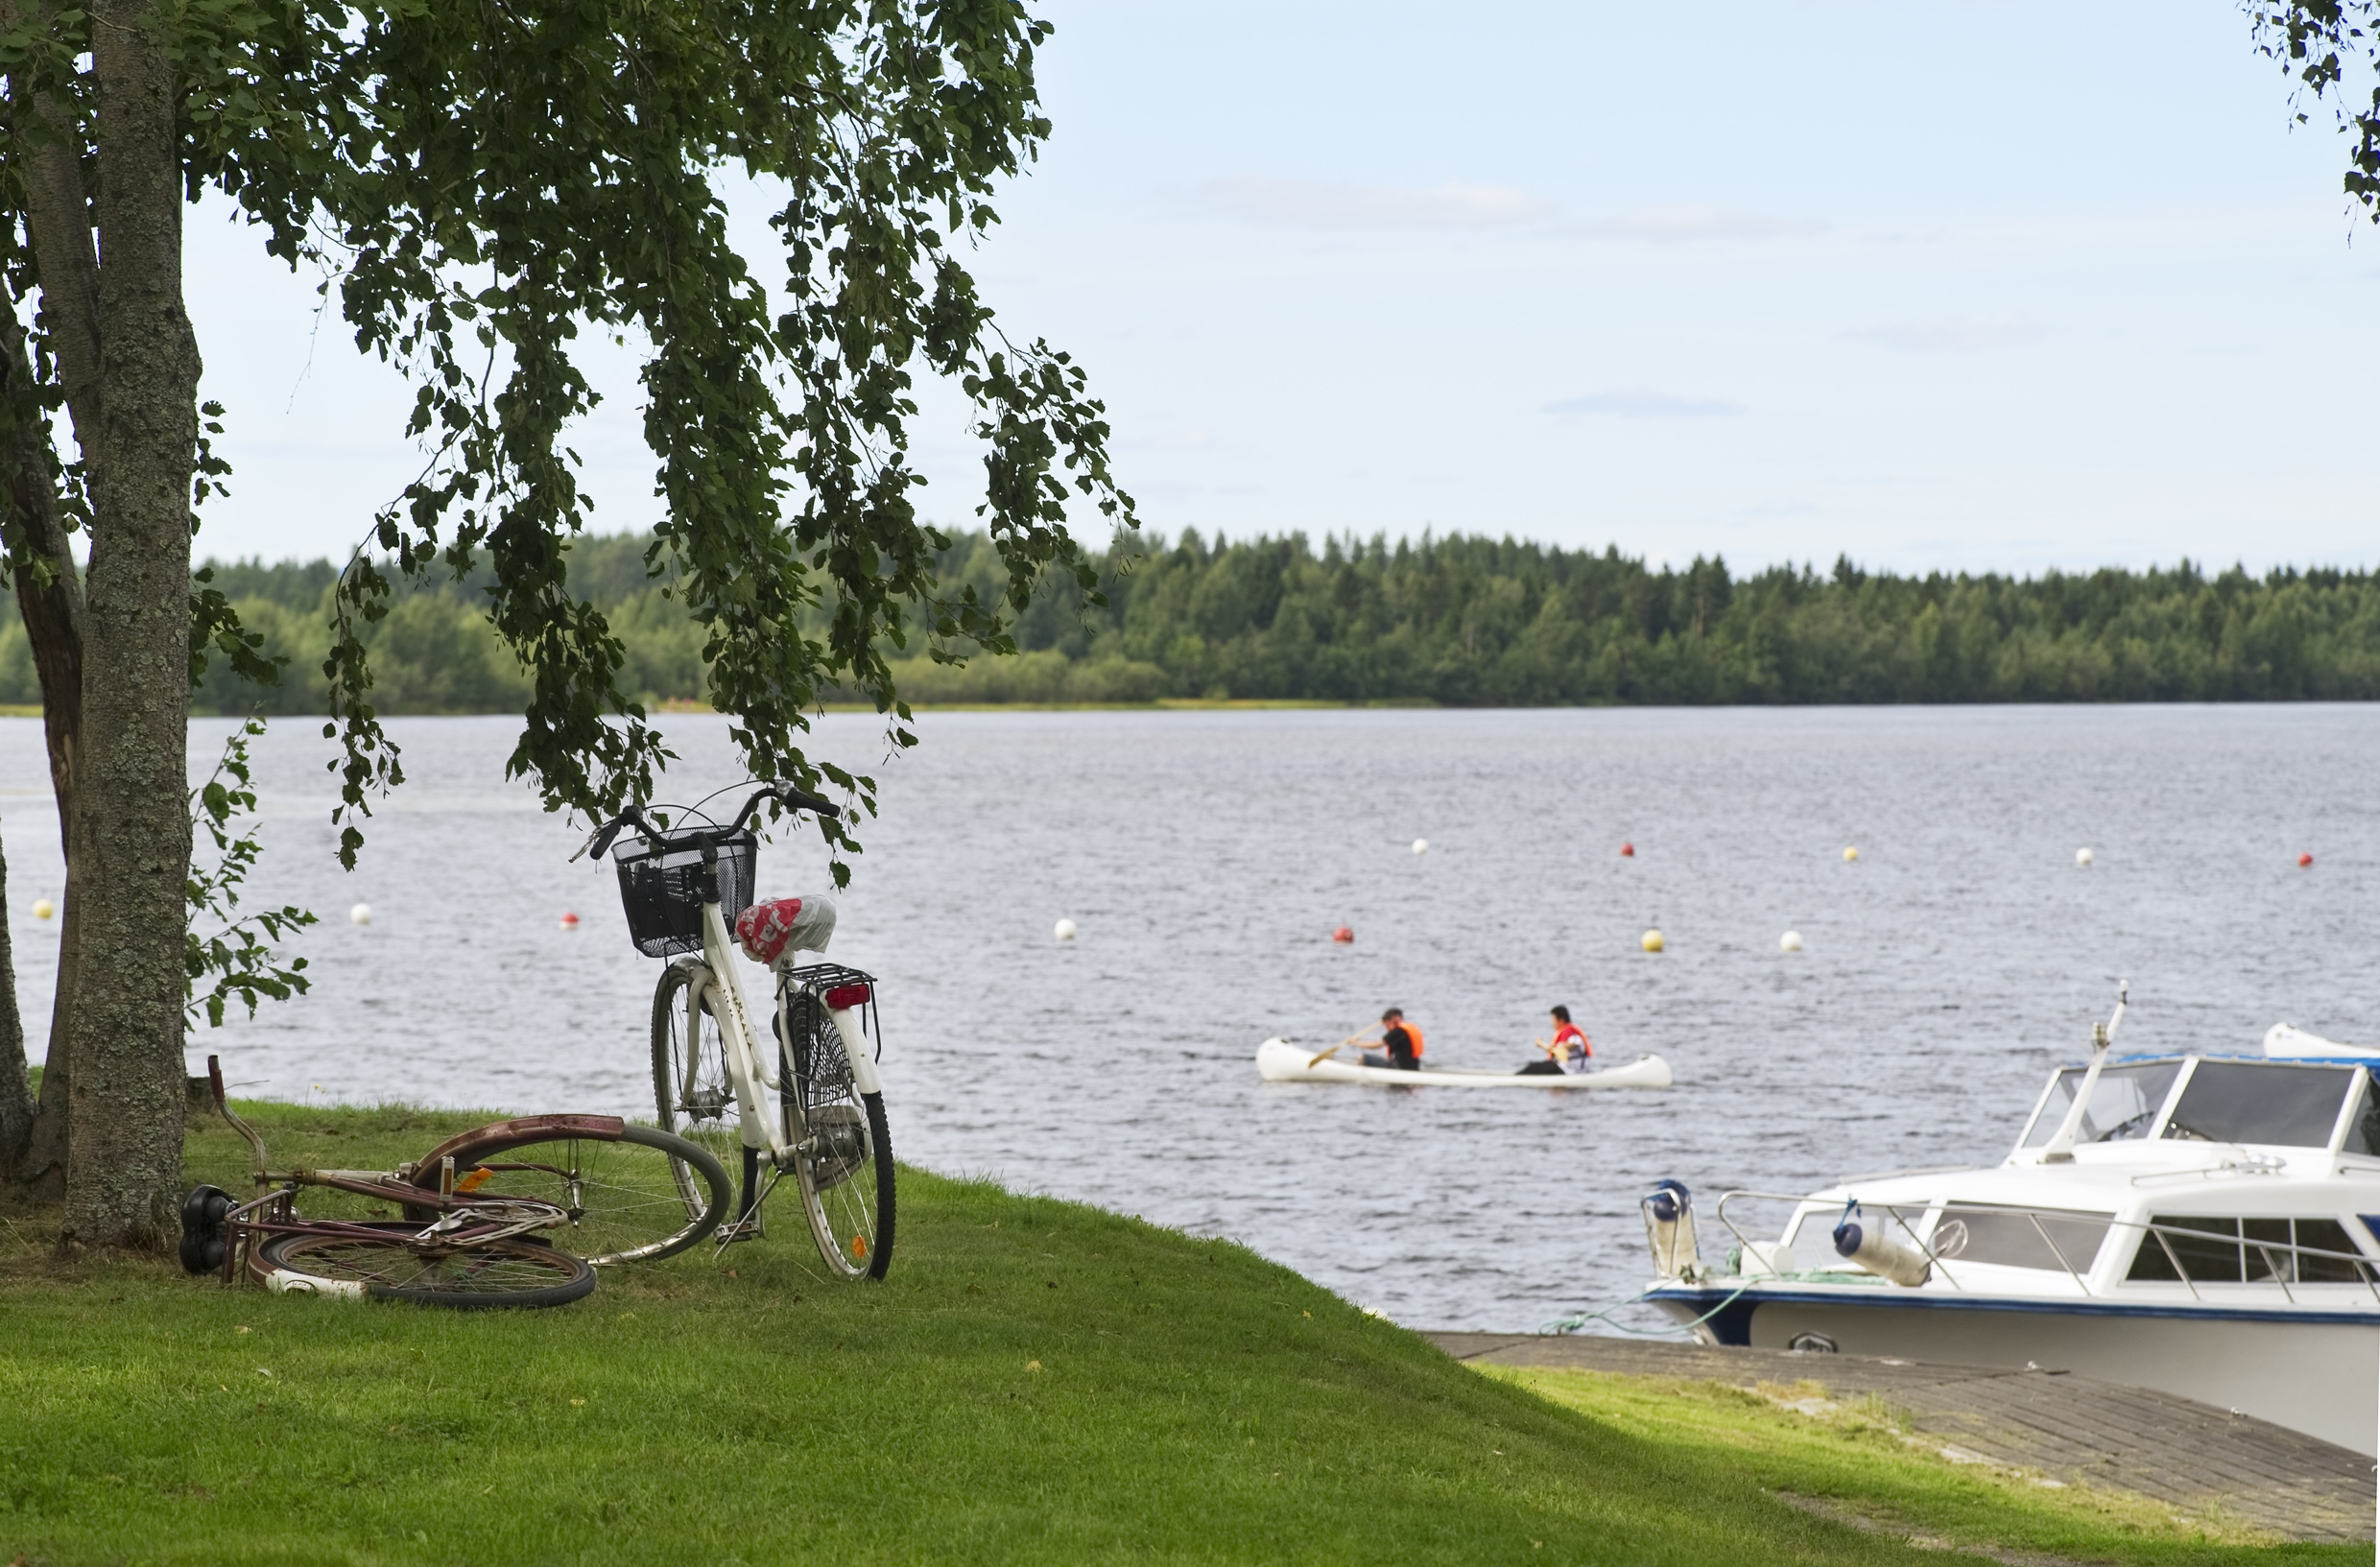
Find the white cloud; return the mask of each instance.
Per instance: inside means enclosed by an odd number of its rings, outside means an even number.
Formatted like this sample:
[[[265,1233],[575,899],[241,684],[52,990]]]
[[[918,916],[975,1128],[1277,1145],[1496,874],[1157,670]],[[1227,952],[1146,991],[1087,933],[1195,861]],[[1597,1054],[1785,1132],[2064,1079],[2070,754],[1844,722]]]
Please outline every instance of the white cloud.
[[[1730,211],[1710,205],[1681,204],[1640,208],[1606,219],[1587,221],[1567,227],[1568,232],[1599,239],[1640,243],[1670,244],[1742,241],[1808,235],[1822,232],[1828,226],[1816,220],[1783,218],[1754,213]]]
[[[2036,341],[2046,335],[2046,328],[2014,315],[1981,316],[1953,314],[1931,317],[1844,331],[1842,337],[1909,352],[1927,353],[1964,353],[2015,346]]]
[[[1613,390],[1544,404],[1544,412],[1559,415],[1605,415],[1630,419],[1728,417],[1740,415],[1746,412],[1744,405],[1723,400],[1682,397],[1640,387]]]
[[[1251,222],[1342,228],[1386,227],[1475,228],[1510,226],[1537,220],[1551,210],[1547,204],[1522,191],[1503,187],[1449,184],[1426,190],[1250,178],[1206,182],[1198,189],[1202,199]]]

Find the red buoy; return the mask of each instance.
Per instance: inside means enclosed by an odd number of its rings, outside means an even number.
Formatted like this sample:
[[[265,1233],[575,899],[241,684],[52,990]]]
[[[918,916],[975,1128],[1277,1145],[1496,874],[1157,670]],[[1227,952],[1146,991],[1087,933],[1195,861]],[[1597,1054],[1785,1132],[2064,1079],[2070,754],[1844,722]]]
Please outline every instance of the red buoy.
[[[2311,853],[2301,853],[2297,861],[2300,867],[2310,867],[2314,862]]]
[[[581,923],[580,918],[575,913],[565,912],[559,918],[559,927],[564,930],[576,930]]]
[[[1620,849],[1621,857],[1633,857],[1635,852],[1632,843],[1624,842]]]
[[[1344,925],[1335,929],[1332,935],[1333,943],[1347,944],[1352,943],[1354,939],[1354,934],[1350,928]]]

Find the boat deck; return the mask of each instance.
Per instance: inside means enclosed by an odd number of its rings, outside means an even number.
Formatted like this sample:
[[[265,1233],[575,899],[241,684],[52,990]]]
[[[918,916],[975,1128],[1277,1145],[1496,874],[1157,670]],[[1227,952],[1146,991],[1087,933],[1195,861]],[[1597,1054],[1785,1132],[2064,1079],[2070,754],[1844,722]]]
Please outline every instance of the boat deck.
[[[2371,1541],[2374,1536],[2374,1465],[2357,1453],[2275,1425],[2161,1392],[2109,1384],[2072,1374],[1606,1338],[1440,1332],[1424,1335],[1460,1361],[1726,1383],[1748,1389],[1814,1382],[1838,1397],[1874,1394],[1908,1413],[1911,1431],[1936,1441],[1954,1460],[1990,1463],[2156,1499],[2189,1513],[2216,1505],[2241,1521],[2294,1541]]]

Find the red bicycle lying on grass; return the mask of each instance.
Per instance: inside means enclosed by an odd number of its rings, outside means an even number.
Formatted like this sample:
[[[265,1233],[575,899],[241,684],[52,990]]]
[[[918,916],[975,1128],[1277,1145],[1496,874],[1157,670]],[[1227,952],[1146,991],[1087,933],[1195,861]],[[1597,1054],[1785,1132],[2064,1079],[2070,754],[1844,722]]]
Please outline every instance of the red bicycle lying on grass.
[[[702,1242],[718,1224],[731,1195],[726,1171],[708,1150],[671,1133],[603,1115],[549,1114],[508,1119],[458,1134],[394,1171],[272,1170],[262,1139],[227,1105],[219,1060],[209,1057],[209,1082],[217,1108],[250,1145],[257,1197],[244,1203],[215,1186],[197,1187],[183,1199],[180,1259],[186,1270],[235,1283],[244,1271],[274,1292],[402,1300],[462,1309],[561,1305],[592,1292],[599,1265],[667,1257]],[[379,1220],[305,1219],[296,1212],[296,1195],[306,1186],[334,1190],[393,1204],[398,1217]]]

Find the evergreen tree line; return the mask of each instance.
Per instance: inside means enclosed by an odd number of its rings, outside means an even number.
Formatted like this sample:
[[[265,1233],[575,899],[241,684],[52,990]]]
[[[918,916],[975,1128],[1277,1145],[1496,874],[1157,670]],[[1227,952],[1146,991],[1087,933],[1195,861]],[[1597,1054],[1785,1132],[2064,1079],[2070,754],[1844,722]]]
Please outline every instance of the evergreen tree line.
[[[1187,530],[1178,539],[1124,538],[1101,560],[1105,605],[1089,603],[1070,580],[1047,583],[1013,629],[1021,657],[992,657],[970,646],[964,668],[934,663],[917,645],[894,664],[903,697],[917,702],[1127,702],[1183,697],[1493,705],[2338,700],[2380,698],[2380,580],[2362,570],[2205,571],[2201,565],[2028,577],[1869,574],[1840,558],[1830,573],[1782,565],[1738,580],[1720,557],[1660,570],[1622,556],[1464,535],[1399,542],[1326,537],[1319,553],[1303,535],[1210,543]],[[369,629],[378,705],[394,714],[518,710],[528,682],[483,618],[484,586],[468,581],[400,591],[387,618]],[[331,563],[214,563],[211,579],[287,665],[278,689],[250,688],[216,658],[194,702],[202,710],[321,713]],[[628,648],[627,686],[654,702],[705,700],[702,634],[645,567],[643,535],[581,538],[570,555],[571,583],[605,611]],[[0,703],[39,700],[23,627],[0,601]],[[988,537],[972,534],[941,552],[943,581],[995,594],[1005,579]]]

